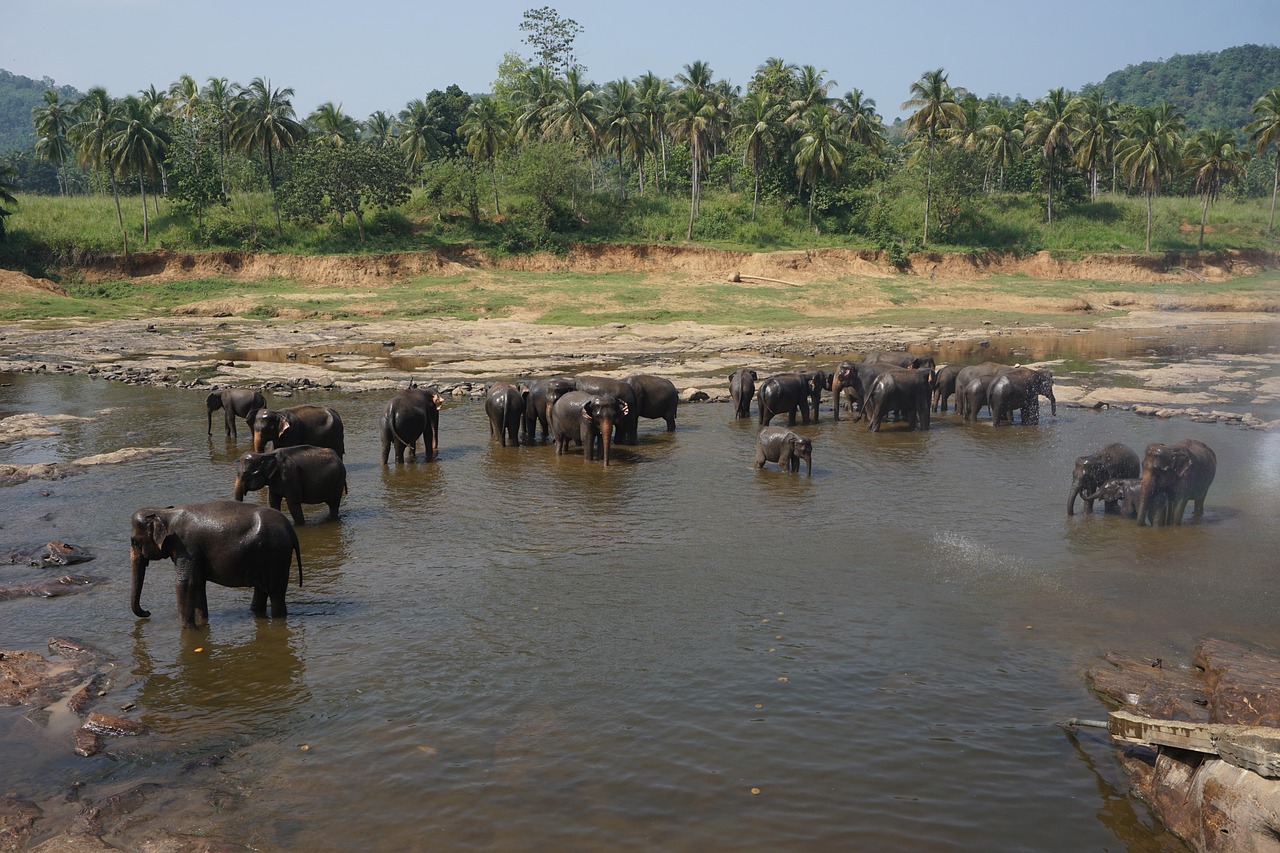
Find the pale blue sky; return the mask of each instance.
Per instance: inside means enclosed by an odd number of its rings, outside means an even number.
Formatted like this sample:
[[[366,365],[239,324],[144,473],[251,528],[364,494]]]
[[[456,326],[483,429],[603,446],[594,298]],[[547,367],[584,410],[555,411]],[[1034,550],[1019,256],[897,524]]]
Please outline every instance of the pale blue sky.
[[[597,83],[650,71],[671,78],[693,59],[708,62],[717,77],[745,86],[756,67],[772,56],[825,69],[838,84],[833,94],[861,87],[889,122],[898,115],[911,83],[928,69],[945,68],[952,84],[984,96],[993,92],[1034,98],[1057,86],[1076,89],[1128,64],[1249,43],[1280,43],[1280,0],[1232,0],[1228,5],[1188,0],[969,0],[881,0],[871,3],[831,0],[797,2],[658,0],[595,2],[563,0],[549,4],[585,27],[576,45],[579,59]],[[410,100],[455,82],[468,92],[487,91],[506,50],[530,55],[519,29],[523,11],[547,0],[479,0],[469,3],[414,0],[209,0],[0,0],[0,68],[35,78],[46,76],[81,90],[100,84],[118,96],[155,84],[160,89],[187,72],[200,81],[218,75],[243,84],[260,75],[295,90],[294,105],[301,116],[329,99],[360,120],[379,108],[395,114]]]

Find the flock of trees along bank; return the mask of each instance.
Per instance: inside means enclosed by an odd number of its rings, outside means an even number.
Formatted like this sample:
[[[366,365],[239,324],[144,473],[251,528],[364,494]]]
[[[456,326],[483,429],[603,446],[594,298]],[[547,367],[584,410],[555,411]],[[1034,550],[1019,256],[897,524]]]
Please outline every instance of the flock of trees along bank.
[[[1280,167],[1280,79],[1250,105],[1250,120],[1242,126],[1191,128],[1178,108],[1124,104],[1097,87],[1080,94],[1056,88],[1037,99],[979,98],[952,84],[945,69],[929,70],[907,87],[906,120],[889,128],[862,89],[838,87],[824,69],[768,58],[743,89],[716,78],[707,63],[693,61],[670,79],[652,73],[596,84],[575,63],[529,62],[508,53],[490,94],[474,98],[454,86],[360,121],[329,101],[304,118],[294,113],[293,90],[259,77],[242,86],[224,78],[182,79],[118,98],[98,87],[75,99],[49,88],[32,114],[35,146],[0,165],[0,237],[8,220],[7,260],[30,264],[36,254],[64,259],[85,247],[56,245],[16,214],[42,194],[64,197],[91,195],[112,203],[114,251],[156,246],[344,250],[369,241],[380,248],[411,248],[464,239],[504,251],[555,250],[577,240],[703,240],[769,247],[816,239],[885,249],[898,259],[923,246],[1043,249],[1044,227],[1072,217],[1115,227],[1147,249],[1203,247],[1210,207],[1221,198],[1256,202],[1257,221],[1232,239],[1264,245],[1273,238]],[[1170,227],[1162,237],[1158,196],[1194,200]]]

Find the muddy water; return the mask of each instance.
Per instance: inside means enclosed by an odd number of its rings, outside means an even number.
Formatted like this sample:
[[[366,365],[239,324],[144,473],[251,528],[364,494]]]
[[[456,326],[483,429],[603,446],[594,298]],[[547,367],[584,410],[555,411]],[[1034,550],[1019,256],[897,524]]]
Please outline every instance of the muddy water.
[[[1183,663],[1202,634],[1280,645],[1275,575],[1280,544],[1280,436],[1221,425],[1065,408],[1036,428],[967,427],[944,415],[930,432],[866,431],[846,421],[800,428],[815,440],[813,478],[752,469],[754,422],[732,422],[728,403],[684,407],[674,435],[649,422],[609,470],[543,446],[502,449],[490,442],[480,404],[453,403],[443,412],[440,461],[385,468],[377,462],[376,422],[383,395],[299,395],[288,401],[334,404],[346,420],[350,495],[338,523],[313,506],[300,533],[306,570],[285,620],[254,620],[246,592],[210,586],[211,627],[188,633],[178,629],[169,566],[153,563],[143,601],[154,617],[137,621],[128,610],[128,516],[134,508],[230,496],[233,459],[249,445],[204,436],[203,394],[54,377],[8,376],[0,390],[0,416],[26,411],[86,415],[56,436],[0,447],[0,463],[64,460],[126,446],[178,445],[183,454],[0,491],[2,543],[65,539],[102,555],[78,568],[105,580],[76,597],[0,602],[0,647],[41,649],[49,635],[70,634],[115,656],[121,684],[104,700],[109,711],[133,701],[156,735],[109,741],[108,753],[88,760],[71,755],[70,715],[32,722],[18,709],[0,709],[0,786],[45,808],[35,841],[66,830],[82,806],[66,794],[79,781],[81,799],[99,801],[144,782],[163,785],[107,837],[127,848],[166,831],[224,837],[263,849],[702,850],[1179,849],[1141,809],[1115,793],[1120,780],[1104,743],[1086,734],[1076,745],[1055,723],[1102,712],[1081,684],[1080,670],[1111,649]],[[1216,448],[1220,467],[1203,524],[1143,530],[1111,517],[1064,514],[1073,457],[1116,439],[1134,446],[1195,437]],[[37,571],[0,566],[0,579]]]

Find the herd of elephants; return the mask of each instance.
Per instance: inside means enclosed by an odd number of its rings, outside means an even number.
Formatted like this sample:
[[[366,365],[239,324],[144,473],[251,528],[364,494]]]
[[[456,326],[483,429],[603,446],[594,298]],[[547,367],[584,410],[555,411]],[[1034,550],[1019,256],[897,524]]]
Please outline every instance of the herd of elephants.
[[[227,437],[237,438],[236,418],[244,418],[252,431],[252,451],[238,458],[233,500],[138,509],[131,520],[132,610],[137,617],[150,617],[139,601],[149,561],[170,558],[176,566],[177,606],[183,628],[209,619],[205,583],[253,588],[252,611],[264,616],[269,598],[273,617],[286,615],[285,595],[295,555],[301,583],[301,551],[293,523],[304,524],[302,504],[326,504],[335,518],[346,489],[343,423],[335,409],[311,404],[272,410],[259,390],[225,388],[207,395],[209,434],[214,410],[224,409]],[[895,418],[909,429],[929,429],[931,412],[946,412],[951,396],[963,420],[972,421],[985,406],[995,427],[1019,413],[1022,424],[1038,423],[1039,397],[1046,397],[1057,414],[1051,371],[996,363],[937,366],[933,357],[877,351],[858,361],[843,361],[834,372],[819,369],[782,372],[759,381],[757,372],[743,367],[728,376],[735,418],[749,418],[752,399],[757,401],[760,430],[756,443],[756,468],[773,461],[792,473],[812,466],[812,441],[787,427],[816,419],[823,391],[831,392],[833,418],[839,420],[842,406],[875,432],[886,418]],[[558,455],[568,452],[570,440],[584,448],[584,458],[609,464],[612,442],[635,444],[639,418],[662,419],[674,431],[679,397],[673,382],[643,373],[620,379],[587,376],[546,378],[513,384],[497,380],[485,388],[485,407],[491,438],[505,445],[552,438]],[[1189,501],[1198,517],[1217,468],[1214,451],[1199,440],[1187,439],[1172,444],[1149,444],[1142,458],[1125,444],[1114,443],[1076,460],[1067,509],[1072,514],[1078,496],[1091,513],[1095,501],[1142,524],[1180,524]],[[429,461],[439,452],[439,412],[444,400],[436,387],[411,385],[386,403],[380,420],[382,464],[387,464],[393,446],[397,464],[415,460],[419,440]],[[242,502],[246,492],[268,488],[270,508]],[[773,417],[786,414],[789,426],[770,426]],[[294,523],[279,509],[286,502]]]

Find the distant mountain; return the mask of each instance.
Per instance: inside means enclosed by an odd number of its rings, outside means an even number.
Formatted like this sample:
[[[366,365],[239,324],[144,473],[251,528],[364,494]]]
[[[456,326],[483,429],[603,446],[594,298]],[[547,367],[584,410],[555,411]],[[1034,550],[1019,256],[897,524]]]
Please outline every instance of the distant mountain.
[[[1190,128],[1215,127],[1237,129],[1252,120],[1251,105],[1268,89],[1280,86],[1280,47],[1249,44],[1213,52],[1173,56],[1169,58],[1130,66],[1110,74],[1101,83],[1084,86],[1085,93],[1099,87],[1109,96],[1123,103],[1145,107],[1166,101],[1183,111]]]
[[[35,143],[36,139],[33,128],[31,115],[32,109],[43,104],[43,93],[48,89],[54,89],[64,98],[76,100],[82,96],[80,92],[69,86],[59,86],[49,78],[35,80],[0,69],[0,155],[10,151],[30,149]]]

